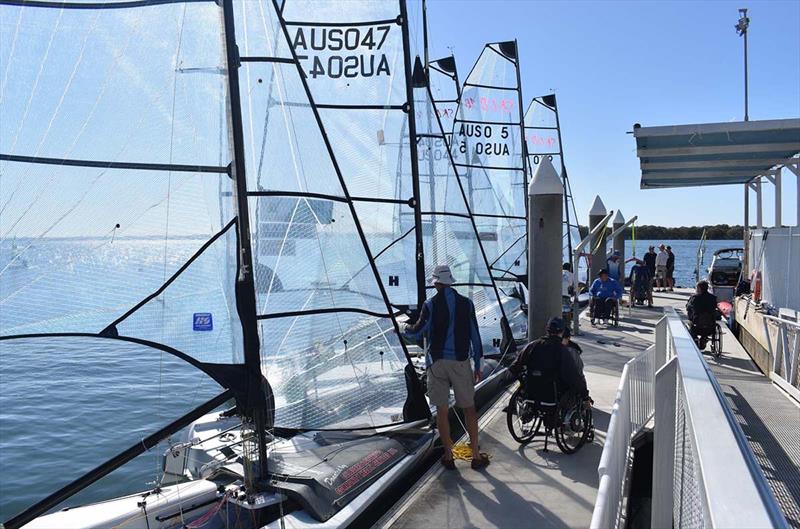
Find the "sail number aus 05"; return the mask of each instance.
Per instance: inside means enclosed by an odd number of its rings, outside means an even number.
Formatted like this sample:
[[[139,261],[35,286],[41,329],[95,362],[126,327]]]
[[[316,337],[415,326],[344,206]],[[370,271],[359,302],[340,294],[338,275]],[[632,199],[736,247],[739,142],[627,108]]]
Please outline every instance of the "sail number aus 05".
[[[391,29],[391,25],[380,25],[373,27],[353,27],[349,28],[335,27],[298,27],[292,40],[292,46],[298,55],[298,59],[306,63],[310,62],[309,68],[303,70],[304,76],[313,78],[326,77],[333,79],[391,75],[390,65],[386,54],[381,51]]]
[[[510,134],[508,125],[499,126],[499,133],[495,131],[495,125],[465,123],[461,123],[458,129],[458,135],[464,138],[474,138],[474,141],[468,142],[475,154],[482,155],[489,155],[510,156],[510,150],[507,142],[497,140],[508,140]],[[467,140],[462,138],[459,142],[459,152],[463,154],[467,152]]]

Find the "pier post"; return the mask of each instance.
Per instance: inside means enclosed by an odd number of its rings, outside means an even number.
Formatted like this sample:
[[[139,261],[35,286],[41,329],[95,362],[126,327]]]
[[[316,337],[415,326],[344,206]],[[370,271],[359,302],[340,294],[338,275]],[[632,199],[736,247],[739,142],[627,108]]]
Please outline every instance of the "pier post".
[[[546,155],[539,164],[528,188],[528,284],[529,290],[528,323],[528,340],[534,339],[544,333],[548,319],[562,314],[561,272],[562,254],[563,186],[555,169]]]
[[[590,243],[591,261],[590,276],[587,280],[587,285],[591,283],[601,269],[605,268],[606,264],[606,230],[600,230]],[[589,225],[590,231],[602,221],[607,213],[606,208],[599,195],[597,195],[589,212]]]
[[[624,234],[621,230],[613,239],[612,243],[613,251],[620,253],[620,259],[619,264],[620,274],[618,279],[624,283],[625,273],[625,261],[626,257],[625,252],[625,238]],[[618,210],[612,222],[612,231],[616,231],[624,226],[626,220],[619,210]]]

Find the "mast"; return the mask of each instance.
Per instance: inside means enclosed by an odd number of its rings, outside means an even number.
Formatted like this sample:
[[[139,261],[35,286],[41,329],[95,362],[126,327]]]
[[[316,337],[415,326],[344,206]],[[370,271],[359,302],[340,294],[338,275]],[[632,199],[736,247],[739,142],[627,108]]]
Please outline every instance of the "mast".
[[[233,158],[230,168],[233,182],[237,217],[237,273],[235,290],[237,310],[242,326],[245,368],[249,375],[248,400],[247,405],[250,409],[242,410],[242,414],[252,419],[256,438],[259,461],[259,478],[264,479],[268,473],[266,445],[267,411],[259,403],[266,403],[260,383],[263,379],[261,368],[260,344],[256,314],[256,300],[246,179],[239,77],[240,60],[235,35],[235,25],[233,11],[233,0],[223,0],[224,44],[225,42],[228,81],[229,121],[229,132]]]
[[[427,77],[429,73],[429,57],[428,34],[427,11],[427,5],[426,0],[422,0],[423,33],[424,63],[424,70]]]
[[[568,254],[573,273],[577,272],[577,264],[574,260],[572,251],[573,247],[571,228],[569,203],[572,199],[571,192],[571,187],[569,184],[565,161],[560,125],[559,114],[556,95],[554,92],[553,99],[556,122],[556,128],[559,145],[559,150],[561,157],[561,163],[562,183],[564,191],[564,211],[566,219]]]
[[[515,38],[514,43],[515,62],[514,60],[517,84],[518,105],[520,118],[520,136],[522,151],[522,164],[524,183],[523,189],[525,209],[525,217],[529,217],[527,196],[528,182],[528,168],[527,149],[524,132],[525,128],[523,106],[522,90],[520,70],[520,65],[517,40]],[[527,256],[528,238],[526,234],[526,239],[525,250]],[[526,261],[527,267],[530,264]],[[527,270],[525,276],[527,279]]]
[[[424,302],[427,299],[421,211],[418,160],[416,120],[413,96],[411,61],[409,51],[410,43],[406,0],[399,1],[403,47],[403,56],[406,85],[406,99],[408,107],[409,143],[412,162],[411,166],[412,172],[412,186],[414,198],[415,239],[416,247],[415,253],[417,292],[417,310],[420,311]]]

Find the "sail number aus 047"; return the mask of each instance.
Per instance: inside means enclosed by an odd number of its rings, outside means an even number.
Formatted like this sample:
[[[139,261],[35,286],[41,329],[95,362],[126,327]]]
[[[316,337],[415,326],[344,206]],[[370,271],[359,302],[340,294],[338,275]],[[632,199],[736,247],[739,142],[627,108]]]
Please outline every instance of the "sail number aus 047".
[[[308,68],[303,70],[304,75],[311,78],[326,77],[333,79],[391,75],[389,61],[385,53],[381,52],[391,28],[390,24],[372,27],[298,27],[292,40],[292,45],[300,60],[307,64]]]
[[[509,146],[507,141],[510,135],[509,129],[508,125],[497,126],[493,125],[483,124],[461,123],[458,127],[458,135],[462,138],[474,138],[468,142],[466,139],[458,139],[459,153],[466,154],[468,143],[475,154],[484,155],[509,156],[510,152]],[[494,129],[500,128],[499,132]]]

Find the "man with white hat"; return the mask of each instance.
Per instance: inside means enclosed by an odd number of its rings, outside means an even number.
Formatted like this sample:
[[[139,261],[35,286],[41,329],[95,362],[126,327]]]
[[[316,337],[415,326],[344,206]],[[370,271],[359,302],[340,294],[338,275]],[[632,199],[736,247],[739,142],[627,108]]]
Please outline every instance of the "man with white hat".
[[[425,301],[417,321],[406,326],[405,336],[413,340],[424,337],[426,343],[427,393],[431,403],[437,408],[437,424],[444,449],[441,463],[448,469],[455,469],[452,451],[453,444],[449,429],[449,393],[452,386],[455,395],[456,405],[463,409],[472,450],[472,469],[481,469],[489,464],[488,455],[479,452],[477,416],[474,403],[474,383],[481,380],[481,361],[483,353],[474,305],[471,300],[457,293],[451,286],[454,281],[449,265],[437,265],[429,279],[438,292],[431,298]]]

